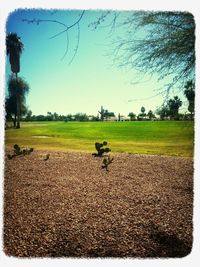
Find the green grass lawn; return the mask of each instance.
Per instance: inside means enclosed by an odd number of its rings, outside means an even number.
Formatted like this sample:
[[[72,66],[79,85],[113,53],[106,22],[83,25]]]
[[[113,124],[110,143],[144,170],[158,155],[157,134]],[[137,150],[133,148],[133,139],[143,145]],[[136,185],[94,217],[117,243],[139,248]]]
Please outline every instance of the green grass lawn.
[[[109,146],[113,152],[120,152],[148,154],[155,154],[177,156],[184,156],[193,157],[194,136],[194,123],[190,121],[137,121],[133,122],[53,122],[46,122],[22,123],[20,129],[14,129],[10,128],[5,131],[5,144],[7,148],[17,144],[24,147],[32,147],[36,149],[48,149],[69,151],[70,150],[95,152],[94,143],[97,142],[107,141]]]

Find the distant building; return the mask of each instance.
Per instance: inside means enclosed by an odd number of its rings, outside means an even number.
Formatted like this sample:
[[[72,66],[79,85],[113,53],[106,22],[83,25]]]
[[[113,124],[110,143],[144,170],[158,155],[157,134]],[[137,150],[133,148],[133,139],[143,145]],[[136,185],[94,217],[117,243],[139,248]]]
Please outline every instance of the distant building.
[[[118,120],[116,116],[111,116],[107,118],[106,117],[106,121],[117,121]]]

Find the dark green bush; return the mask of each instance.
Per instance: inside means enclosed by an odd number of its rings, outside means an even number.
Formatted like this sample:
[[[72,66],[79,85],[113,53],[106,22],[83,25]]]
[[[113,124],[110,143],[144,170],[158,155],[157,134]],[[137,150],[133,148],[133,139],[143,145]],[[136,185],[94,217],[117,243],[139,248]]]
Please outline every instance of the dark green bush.
[[[32,152],[33,152],[34,149],[32,148],[26,148],[22,149],[18,146],[20,145],[15,144],[13,147],[13,154],[11,155],[9,154],[7,155],[8,159],[11,159],[16,156],[23,155],[28,155]]]
[[[111,151],[111,149],[107,147],[105,148],[102,147],[105,146],[108,144],[105,140],[103,143],[99,143],[97,142],[95,143],[95,147],[97,151],[97,153],[93,153],[92,155],[100,157],[102,157],[104,153],[107,153]]]
[[[102,168],[104,168],[107,170],[105,171],[109,171],[108,168],[109,165],[113,162],[114,158],[110,158],[110,155],[108,155],[108,156],[104,158],[102,163],[102,165],[103,163]]]

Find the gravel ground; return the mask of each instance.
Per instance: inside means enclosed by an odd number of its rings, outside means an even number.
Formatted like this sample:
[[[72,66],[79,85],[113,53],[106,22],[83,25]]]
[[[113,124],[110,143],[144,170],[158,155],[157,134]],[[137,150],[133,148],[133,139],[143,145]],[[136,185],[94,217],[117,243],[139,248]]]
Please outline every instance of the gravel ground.
[[[192,246],[193,179],[193,161],[189,158],[125,154],[114,154],[114,161],[109,167],[109,172],[101,168],[102,158],[94,157],[90,153],[34,151],[31,155],[18,156],[11,160],[5,159],[4,198],[4,250],[6,255],[20,257],[182,257],[190,253]],[[50,153],[49,159],[44,161],[46,153]]]

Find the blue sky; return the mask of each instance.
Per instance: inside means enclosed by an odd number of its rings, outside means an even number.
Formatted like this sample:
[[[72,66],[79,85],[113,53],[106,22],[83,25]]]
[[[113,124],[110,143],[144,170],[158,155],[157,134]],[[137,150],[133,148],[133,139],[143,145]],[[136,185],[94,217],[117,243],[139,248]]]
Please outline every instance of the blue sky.
[[[8,18],[6,32],[16,32],[23,42],[25,47],[21,57],[21,70],[19,75],[24,78],[30,84],[30,91],[27,97],[27,104],[34,115],[45,114],[49,111],[64,115],[69,114],[74,114],[78,112],[84,112],[90,115],[97,115],[101,105],[118,115],[118,113],[126,115],[130,112],[139,113],[142,106],[146,107],[146,111],[155,109],[162,104],[163,96],[150,97],[157,94],[156,89],[162,87],[162,83],[158,84],[156,78],[151,78],[146,74],[140,82],[135,84],[144,74],[139,77],[134,70],[119,68],[113,63],[113,58],[109,53],[112,49],[112,37],[109,38],[109,28],[105,27],[93,31],[88,25],[97,19],[101,13],[97,11],[86,11],[80,23],[80,37],[78,51],[73,61],[69,64],[73,56],[77,41],[77,28],[72,28],[69,32],[69,41],[68,52],[62,60],[62,58],[66,50],[67,42],[67,35],[63,34],[51,39],[52,36],[65,29],[62,25],[50,22],[43,22],[39,24],[23,22],[23,18],[31,20],[36,19],[57,20],[68,25],[72,24],[79,18],[81,11],[60,10],[55,12],[51,10],[35,10],[26,9],[13,12]],[[7,59],[6,70],[6,76],[10,75],[10,67]],[[125,33],[120,29],[116,29],[115,36],[120,35]]]

